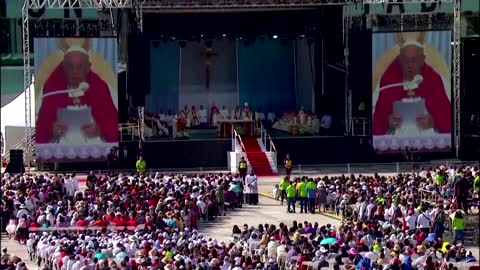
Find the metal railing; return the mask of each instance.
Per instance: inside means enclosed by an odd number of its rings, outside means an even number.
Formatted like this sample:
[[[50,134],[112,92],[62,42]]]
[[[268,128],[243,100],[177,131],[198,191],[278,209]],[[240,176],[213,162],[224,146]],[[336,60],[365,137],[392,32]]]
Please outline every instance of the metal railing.
[[[246,150],[241,137],[235,129],[233,127],[232,138],[232,151],[235,151],[236,142],[238,141],[240,144],[241,148],[243,152],[246,152]]]
[[[32,152],[32,156],[30,160],[34,161],[33,156],[35,155],[34,151],[35,147],[35,130],[33,127],[28,135],[31,137],[31,141],[27,140],[27,137],[25,136],[17,143],[8,149],[9,150],[17,149],[25,151],[24,152],[24,163],[27,160],[25,155],[27,154],[26,149],[26,143],[29,142],[31,143],[30,147],[33,151]],[[9,151],[5,151],[5,153],[3,157],[7,163],[10,161],[10,153]]]
[[[120,139],[120,141],[135,141],[138,134],[139,124],[137,123],[120,123],[118,124],[118,128]]]
[[[479,166],[480,161],[438,161],[416,162],[405,162],[383,163],[357,163],[335,164],[297,164],[293,166],[293,174],[300,175],[323,175],[332,174],[336,175],[343,174],[371,174],[375,173],[384,174],[393,174],[417,172],[422,168],[434,168],[443,165],[447,167],[456,166],[456,167],[467,166]],[[285,173],[285,171],[279,170],[279,173]]]

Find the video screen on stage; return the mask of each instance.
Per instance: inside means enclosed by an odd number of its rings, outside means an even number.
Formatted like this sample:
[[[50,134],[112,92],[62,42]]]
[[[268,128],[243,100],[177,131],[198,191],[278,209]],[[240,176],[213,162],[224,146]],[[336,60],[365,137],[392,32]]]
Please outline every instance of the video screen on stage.
[[[193,41],[173,41],[151,40],[150,49],[151,91],[146,97],[146,119],[145,134],[146,138],[188,138],[205,139],[231,136],[231,127],[234,126],[238,133],[251,134],[263,124],[273,137],[298,135],[309,136],[318,135],[321,129],[320,116],[315,113],[313,94],[313,45],[305,39],[284,39],[262,36],[251,41],[225,37],[197,42]]]
[[[117,43],[116,38],[35,38],[34,43],[34,61],[35,75],[34,79],[36,110],[36,157],[38,161],[59,160],[96,160],[104,158],[112,148],[118,145],[118,129],[117,52]]]
[[[375,150],[380,153],[399,152],[409,150],[421,152],[450,151],[452,138],[451,73],[451,31],[430,31],[421,32],[374,33],[372,39],[373,88],[372,101],[373,124],[372,122],[373,143]]]

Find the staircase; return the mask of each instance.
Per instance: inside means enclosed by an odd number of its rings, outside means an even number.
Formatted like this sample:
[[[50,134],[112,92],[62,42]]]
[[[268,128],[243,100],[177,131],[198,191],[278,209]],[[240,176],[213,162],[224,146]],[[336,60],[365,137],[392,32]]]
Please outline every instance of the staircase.
[[[245,150],[248,161],[252,169],[257,176],[272,176],[277,175],[273,171],[269,160],[266,153],[263,151],[261,146],[260,146],[256,137],[242,136],[242,140]]]

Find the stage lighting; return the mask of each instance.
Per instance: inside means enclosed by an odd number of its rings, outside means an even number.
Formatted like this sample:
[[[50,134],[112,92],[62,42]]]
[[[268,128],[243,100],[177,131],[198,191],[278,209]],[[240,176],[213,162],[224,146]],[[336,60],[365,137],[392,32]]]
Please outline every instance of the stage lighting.
[[[273,39],[277,39],[278,37],[278,35],[273,35],[272,37]]]
[[[228,35],[224,34],[223,33],[222,37],[226,37]]]

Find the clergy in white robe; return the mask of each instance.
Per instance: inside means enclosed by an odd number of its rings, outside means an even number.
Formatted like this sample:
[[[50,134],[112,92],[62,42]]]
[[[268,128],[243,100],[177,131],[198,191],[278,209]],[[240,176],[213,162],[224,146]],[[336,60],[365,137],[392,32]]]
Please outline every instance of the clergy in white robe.
[[[200,105],[198,112],[198,117],[200,125],[205,126],[208,124],[208,115],[207,110],[202,106],[204,105]]]
[[[258,203],[258,179],[252,170],[252,172],[246,178],[245,192],[246,196],[246,203],[247,203],[251,205],[257,205]]]
[[[229,111],[225,105],[224,105],[221,110],[220,113],[220,119],[225,120],[226,120],[230,119],[230,115]]]

